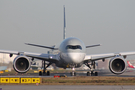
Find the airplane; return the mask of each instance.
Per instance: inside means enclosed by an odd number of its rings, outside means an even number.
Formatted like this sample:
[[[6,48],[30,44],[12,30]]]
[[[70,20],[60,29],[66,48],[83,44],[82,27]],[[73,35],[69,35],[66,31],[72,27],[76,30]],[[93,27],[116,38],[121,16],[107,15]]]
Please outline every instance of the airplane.
[[[128,67],[133,68],[135,69],[135,65],[134,67],[129,61],[127,61]]]
[[[109,68],[112,73],[117,74],[123,74],[127,67],[127,63],[126,59],[127,55],[135,55],[135,51],[131,52],[122,52],[116,53],[98,54],[93,54],[87,55],[86,53],[86,49],[88,48],[97,47],[95,46],[100,46],[100,44],[84,46],[86,45],[79,39],[75,37],[72,37],[66,38],[65,33],[66,29],[65,10],[65,5],[64,7],[64,35],[63,40],[58,48],[54,47],[34,44],[28,43],[24,43],[27,45],[33,46],[50,49],[50,50],[54,51],[57,50],[60,52],[57,54],[52,54],[38,53],[24,52],[5,50],[0,50],[0,53],[5,53],[10,55],[8,56],[12,57],[14,54],[17,55],[15,59],[13,61],[13,67],[16,72],[21,73],[26,73],[30,68],[31,64],[31,60],[34,60],[34,58],[41,60],[43,60],[44,64],[43,72],[39,72],[39,75],[50,75],[50,72],[45,70],[47,69],[46,68],[50,66],[51,64],[55,63],[57,67],[64,68],[64,69],[69,68],[71,68],[72,69],[71,76],[75,76],[76,75],[75,68],[79,68],[80,67],[84,64],[90,68],[91,69],[87,72],[87,76],[98,76],[98,72],[95,72],[95,62],[99,60],[105,61],[104,60],[107,58],[111,58],[109,62]],[[47,65],[45,62],[45,61],[49,62]],[[32,59],[28,58],[31,57]]]

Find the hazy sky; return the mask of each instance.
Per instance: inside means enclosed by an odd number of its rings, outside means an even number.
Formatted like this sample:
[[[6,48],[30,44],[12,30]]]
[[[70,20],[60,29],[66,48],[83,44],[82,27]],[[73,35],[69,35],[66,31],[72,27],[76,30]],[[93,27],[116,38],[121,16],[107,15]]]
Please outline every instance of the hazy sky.
[[[87,54],[102,53],[118,52],[125,51],[135,51],[135,0],[0,0],[0,49],[13,50],[18,51],[22,51],[37,52],[46,53],[46,49],[28,46],[27,47],[24,43],[26,42],[33,43],[50,46],[56,44],[60,43],[63,39],[63,5],[65,5],[66,9],[66,29],[67,29],[66,33],[66,37],[76,37],[82,40],[85,44],[86,45],[98,44],[102,44],[102,46],[101,47],[91,48],[87,49]]]

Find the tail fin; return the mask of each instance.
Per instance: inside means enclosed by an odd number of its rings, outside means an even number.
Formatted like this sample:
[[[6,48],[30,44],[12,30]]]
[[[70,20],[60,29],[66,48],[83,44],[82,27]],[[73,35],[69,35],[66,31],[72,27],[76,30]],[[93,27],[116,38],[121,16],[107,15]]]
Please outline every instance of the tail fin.
[[[134,66],[128,61],[127,60],[128,65],[130,68],[134,68]]]
[[[66,39],[66,25],[65,12],[65,5],[64,7],[64,21],[63,34],[63,39]]]

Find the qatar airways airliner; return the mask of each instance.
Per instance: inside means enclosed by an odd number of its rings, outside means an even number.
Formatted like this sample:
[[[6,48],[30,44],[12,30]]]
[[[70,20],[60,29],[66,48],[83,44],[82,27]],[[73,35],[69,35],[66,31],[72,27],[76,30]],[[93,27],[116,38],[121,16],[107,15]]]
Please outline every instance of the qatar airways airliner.
[[[13,66],[14,70],[20,73],[24,73],[28,71],[30,69],[31,65],[31,61],[29,57],[31,57],[33,61],[34,59],[34,58],[45,61],[49,62],[48,64],[44,63],[44,68],[42,73],[40,70],[39,75],[50,75],[50,72],[45,70],[47,69],[46,68],[50,66],[51,64],[55,63],[57,67],[60,67],[65,69],[67,68],[71,68],[72,70],[71,75],[74,76],[76,75],[75,68],[79,68],[80,67],[84,64],[90,68],[88,72],[85,74],[88,76],[97,76],[98,74],[98,72],[95,72],[95,61],[102,60],[104,61],[107,58],[111,58],[109,64],[109,68],[112,73],[117,74],[121,74],[126,70],[127,66],[126,56],[129,55],[133,55],[135,54],[135,50],[134,52],[123,52],[115,53],[99,54],[95,54],[87,55],[86,53],[86,49],[89,48],[93,47],[100,46],[100,44],[94,45],[88,45],[88,46],[83,43],[80,39],[73,37],[66,38],[65,35],[66,26],[65,19],[65,5],[64,7],[64,39],[61,43],[59,47],[57,48],[53,46],[53,47],[41,45],[26,43],[28,45],[44,48],[47,48],[53,50],[57,50],[60,52],[57,54],[52,54],[38,53],[22,52],[16,51],[0,50],[0,53],[7,53],[11,58],[13,55],[13,54],[17,55],[13,62]]]

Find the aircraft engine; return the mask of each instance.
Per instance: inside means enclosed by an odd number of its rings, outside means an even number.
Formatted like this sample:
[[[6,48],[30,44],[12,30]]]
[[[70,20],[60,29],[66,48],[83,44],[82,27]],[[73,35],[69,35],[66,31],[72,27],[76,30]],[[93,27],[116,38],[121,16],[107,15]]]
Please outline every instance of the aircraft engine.
[[[112,73],[117,74],[121,74],[126,70],[127,66],[126,60],[121,57],[115,57],[111,59],[109,63],[109,68]]]
[[[29,58],[23,55],[20,55],[16,57],[13,62],[13,67],[16,72],[21,73],[25,73],[30,69],[31,63],[29,59],[27,59]]]

